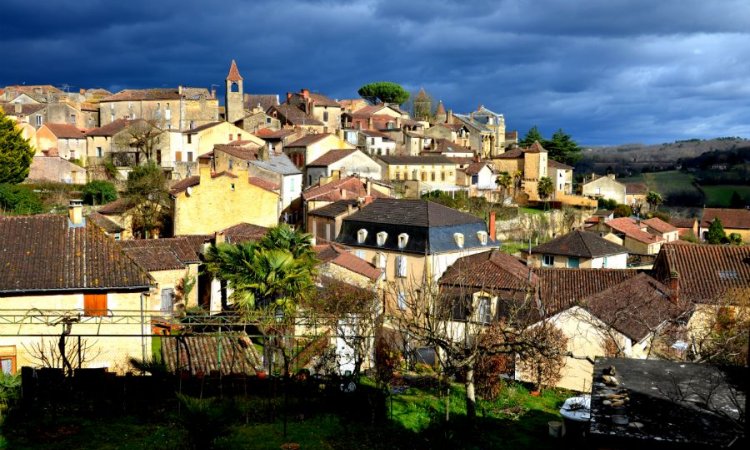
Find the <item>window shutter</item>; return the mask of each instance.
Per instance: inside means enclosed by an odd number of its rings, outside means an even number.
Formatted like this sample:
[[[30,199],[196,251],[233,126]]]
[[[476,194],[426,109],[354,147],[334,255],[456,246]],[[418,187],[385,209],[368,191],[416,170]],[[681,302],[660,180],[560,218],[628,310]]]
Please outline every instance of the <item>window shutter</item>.
[[[84,315],[89,316],[107,316],[107,294],[84,294]]]
[[[406,277],[407,275],[407,268],[406,257],[400,255],[396,257],[396,266],[397,276],[400,277]]]

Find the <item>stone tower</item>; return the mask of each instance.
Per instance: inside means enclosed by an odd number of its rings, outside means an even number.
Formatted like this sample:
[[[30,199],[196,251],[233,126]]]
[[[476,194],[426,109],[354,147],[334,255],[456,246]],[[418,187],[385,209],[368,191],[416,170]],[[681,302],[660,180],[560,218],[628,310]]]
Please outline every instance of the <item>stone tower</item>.
[[[226,88],[225,103],[226,121],[233,123],[244,118],[243,79],[239,72],[235,60],[232,60],[229,72],[226,78]]]

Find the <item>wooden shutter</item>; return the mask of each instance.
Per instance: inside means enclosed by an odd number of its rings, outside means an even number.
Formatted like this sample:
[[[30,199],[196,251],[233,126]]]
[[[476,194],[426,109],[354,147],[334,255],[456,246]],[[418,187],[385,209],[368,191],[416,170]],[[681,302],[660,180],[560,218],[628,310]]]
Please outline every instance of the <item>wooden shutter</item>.
[[[89,316],[103,316],[107,315],[107,294],[84,294],[84,315]]]

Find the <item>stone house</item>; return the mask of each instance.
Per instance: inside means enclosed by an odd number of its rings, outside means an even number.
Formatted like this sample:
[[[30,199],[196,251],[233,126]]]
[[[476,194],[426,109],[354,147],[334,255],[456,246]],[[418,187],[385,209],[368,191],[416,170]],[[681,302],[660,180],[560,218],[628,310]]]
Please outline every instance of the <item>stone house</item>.
[[[172,199],[171,215],[175,236],[202,234],[210,234],[233,225],[244,222],[265,227],[270,227],[278,224],[278,211],[279,199],[278,186],[263,179],[249,175],[247,165],[237,164],[230,170],[219,172],[212,172],[211,157],[199,158],[199,175],[189,177],[174,184],[170,191]]]
[[[306,184],[309,186],[319,183],[321,179],[328,179],[329,177],[342,178],[353,175],[358,175],[369,179],[380,180],[382,168],[378,162],[374,160],[360,150],[331,150],[326,153],[317,159],[307,164],[306,171]]]
[[[732,233],[736,233],[740,235],[744,243],[750,243],[750,210],[746,209],[712,208],[704,208],[701,219],[699,224],[698,235],[703,240],[707,239],[708,230],[711,224],[715,219],[719,219],[727,236]]]
[[[307,223],[307,218],[306,214],[312,211],[342,200],[356,200],[362,203],[370,201],[376,198],[390,198],[392,193],[391,186],[384,183],[369,179],[365,179],[355,176],[350,176],[345,178],[335,179],[322,183],[310,187],[303,191],[302,195],[305,218],[304,222]]]
[[[532,267],[583,268],[591,268],[626,269],[628,260],[628,249],[622,246],[609,241],[592,232],[579,230],[574,231],[532,248],[527,257],[528,264]]]
[[[56,155],[67,160],[74,159],[84,159],[87,154],[87,140],[85,131],[70,124],[47,123],[37,130],[36,137],[36,147],[37,151],[52,156]]]
[[[341,118],[342,108],[340,104],[334,100],[324,95],[317,93],[313,93],[306,89],[301,89],[299,93],[287,93],[286,104],[299,110],[308,117],[323,123],[323,133],[331,133],[341,128]]]
[[[302,191],[303,175],[294,165],[288,157],[279,151],[271,151],[268,146],[258,147],[250,143],[240,145],[236,142],[230,145],[216,145],[211,153],[203,156],[212,157],[211,163],[214,172],[232,171],[236,166],[241,165],[246,167],[250,176],[264,180],[272,185],[274,190],[278,190],[279,196],[278,217],[288,223],[297,223],[300,210],[299,199]]]
[[[364,201],[361,202],[357,199],[345,199],[333,202],[327,205],[307,212],[306,231],[315,239],[321,241],[334,241],[340,232],[344,218],[354,213],[361,207],[365,205]]]
[[[606,239],[619,245],[626,247],[631,254],[640,255],[654,255],[658,254],[662,244],[668,242],[666,238],[661,235],[663,234],[673,240],[677,239],[677,229],[657,219],[662,223],[652,222],[651,226],[637,219],[626,217],[622,217],[598,223],[591,228],[592,231],[596,231]],[[654,224],[665,232],[655,232]]]
[[[159,310],[165,318],[171,317],[174,313],[189,307],[198,306],[198,270],[201,260],[189,240],[183,236],[178,238],[138,239],[119,241],[120,247],[140,268],[149,273],[154,282],[155,293],[160,300]],[[186,298],[181,298],[185,284],[195,283]]]
[[[601,198],[615,201],[619,204],[627,204],[626,192],[626,186],[623,184],[615,180],[615,174],[610,174],[605,176],[601,176],[587,182],[582,185],[582,195],[598,199]]]
[[[266,112],[272,119],[277,120],[281,127],[287,129],[298,129],[303,130],[308,133],[316,134],[330,132],[325,123],[310,116],[295,106],[291,105],[285,104],[271,106]]]
[[[360,130],[358,134],[358,140],[357,147],[365,153],[372,156],[390,155],[394,155],[396,151],[396,142],[387,134],[378,131],[368,130]]]
[[[494,229],[489,232],[483,219],[425,200],[376,199],[355,213],[344,218],[341,229],[336,241],[351,248],[355,256],[373,264],[383,271],[387,287],[387,308],[405,309],[406,297],[410,291],[421,288],[428,282],[436,282],[447,268],[461,257],[484,251],[498,244],[489,236],[494,234]]]
[[[319,262],[318,267],[318,274],[322,277],[326,277],[345,282],[352,285],[365,289],[374,290],[379,283],[383,278],[383,271],[372,264],[352,254],[350,250],[343,246],[332,242],[329,242],[324,244],[313,246]]]
[[[142,119],[152,122],[154,126],[166,130],[186,130],[219,120],[218,112],[219,108],[215,93],[211,92],[204,88],[194,88],[179,86],[175,88],[139,89],[127,89],[102,99],[99,101],[100,125],[105,126],[119,119]]]
[[[299,169],[303,169],[311,162],[316,160],[321,157],[330,150],[335,150],[354,149],[354,146],[344,141],[337,136],[332,134],[322,133],[324,134],[310,134],[302,137],[284,146],[283,151]]]
[[[547,152],[537,141],[528,148],[515,148],[507,151],[492,159],[494,165],[497,172],[506,172],[512,176],[520,175],[520,187],[522,192],[532,201],[536,201],[540,200],[538,194],[537,187],[540,179],[549,176],[549,164]]]
[[[573,195],[573,167],[564,164],[550,159],[548,161],[548,175],[555,185],[555,192],[558,192],[570,195]]]
[[[151,292],[153,281],[148,274],[123,253],[116,242],[82,217],[82,206],[73,205],[69,215],[44,215],[0,217],[0,234],[4,239],[4,250],[0,254],[0,288],[5,320],[0,326],[0,363],[4,372],[15,373],[21,366],[39,366],[37,347],[57,346],[62,326],[49,326],[72,317],[68,345],[74,345],[80,335],[84,343],[92,347],[84,367],[105,367],[122,372],[128,370],[128,358],[147,358],[151,352],[150,324],[152,311],[158,310],[158,300]]]
[[[457,164],[450,158],[443,156],[380,156],[379,159],[382,169],[383,179],[396,181],[407,180],[419,181],[426,186],[424,190],[431,190],[443,188],[447,190],[455,189],[457,178]]]
[[[70,184],[85,184],[87,181],[87,170],[58,156],[44,156],[38,155],[33,158],[27,179],[30,181],[47,181]]]

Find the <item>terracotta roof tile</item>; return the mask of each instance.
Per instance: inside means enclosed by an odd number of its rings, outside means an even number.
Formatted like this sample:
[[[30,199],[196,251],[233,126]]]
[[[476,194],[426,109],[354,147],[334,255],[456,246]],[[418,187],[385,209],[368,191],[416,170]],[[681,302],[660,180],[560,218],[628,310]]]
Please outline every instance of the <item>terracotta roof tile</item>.
[[[185,191],[190,187],[196,186],[200,184],[200,176],[191,176],[177,182],[171,186],[170,191],[170,195],[175,195]]]
[[[97,210],[98,213],[104,215],[118,215],[123,213],[132,208],[132,203],[126,198],[120,198],[104,205]]]
[[[288,122],[293,125],[300,126],[324,126],[324,123],[307,115],[301,110],[294,106],[286,104],[272,106],[267,112],[269,115],[274,116],[274,112],[283,117]]]
[[[715,218],[718,218],[721,222],[724,228],[745,229],[750,229],[750,210],[746,209],[711,208],[710,208],[704,208],[701,223],[701,228],[708,228]]]
[[[675,274],[679,279],[680,297],[696,303],[711,303],[722,299],[726,296],[738,295],[746,299],[750,296],[750,246],[700,245],[677,245],[669,243],[662,246],[654,264],[653,272],[655,277],[665,283]]]
[[[460,258],[445,271],[440,280],[440,286],[455,288],[466,288],[481,289],[486,291],[507,290],[523,290],[530,286],[535,286],[538,282],[537,276],[520,260],[499,250],[492,250]]]
[[[362,198],[368,195],[364,181],[354,176],[350,176],[339,180],[332,181],[323,185],[313,186],[302,192],[304,200],[330,201],[332,202],[340,200]],[[384,194],[373,188],[370,195],[374,198],[389,198]]]
[[[251,110],[259,105],[265,113],[270,107],[279,105],[279,96],[276,94],[244,94],[244,105],[246,109]]]
[[[645,224],[650,228],[651,228],[660,233],[666,233],[678,231],[676,227],[656,217],[653,218],[641,221]]]
[[[356,207],[359,203],[357,199],[348,199],[346,200],[342,200],[336,201],[330,204],[314,210],[309,212],[308,211],[308,215],[313,215],[317,216],[334,218],[339,216],[348,211],[350,206]]]
[[[259,177],[249,177],[248,182],[253,185],[272,192],[280,190],[280,185]]]
[[[648,190],[647,185],[643,183],[623,183],[626,188],[626,195],[643,195],[647,194]]]
[[[233,59],[231,63],[231,64],[226,80],[231,81],[242,81],[243,79],[239,72],[237,65],[234,59]]]
[[[249,338],[245,333],[226,332],[219,335],[208,334],[181,336],[179,338],[163,339],[162,350],[162,358],[167,369],[173,373],[179,373],[190,370],[192,375],[207,375],[213,372],[219,372],[223,375],[233,375],[238,374],[255,375],[257,370],[263,369],[263,363],[260,356]]]
[[[653,235],[641,229],[641,227],[637,224],[635,219],[624,217],[616,218],[605,222],[605,224],[614,230],[619,232],[635,240],[648,244],[665,241],[662,237]]]
[[[147,291],[152,283],[150,277],[125,255],[113,239],[105,235],[101,229],[93,224],[71,228],[67,216],[57,215],[30,216],[0,217],[0,234],[4,243],[0,251],[0,292],[19,293],[51,291],[124,290]]]
[[[126,119],[118,119],[108,124],[98,128],[95,128],[86,132],[86,136],[113,136],[121,131],[130,125],[133,121]]]
[[[329,263],[334,264],[364,276],[373,281],[377,280],[382,275],[382,271],[366,261],[350,253],[342,246],[332,243],[316,246],[315,250],[319,260],[323,263]]]
[[[538,268],[532,270],[539,278],[539,294],[547,316],[553,315],[574,305],[595,294],[636,276],[638,272],[634,270],[622,269],[576,269],[554,268]]]
[[[171,270],[185,269],[187,264],[196,264],[200,263],[200,259],[195,251],[194,247],[189,239],[182,237],[174,238],[146,239],[138,239],[119,241],[118,242],[123,249],[139,266],[148,271]]]
[[[573,170],[574,168],[570,166],[554,160],[550,159],[548,159],[548,168],[552,168],[564,170]]]
[[[452,165],[457,163],[454,160],[442,155],[407,156],[400,156],[396,155],[388,156],[378,156],[378,158],[387,164],[392,165]]]
[[[312,144],[316,143],[328,137],[334,135],[327,133],[321,133],[319,134],[309,134],[300,138],[289,144],[285,145],[285,148],[294,147],[305,147]]]
[[[327,166],[347,157],[357,151],[356,149],[351,149],[347,150],[331,150],[326,153],[319,158],[312,162],[307,165],[308,167],[323,166]]]
[[[112,234],[121,232],[125,229],[105,216],[97,212],[95,212],[88,215],[87,220],[94,224],[106,232]]]
[[[78,128],[71,124],[62,124],[48,123],[43,126],[48,128],[57,138],[68,139],[80,139],[85,140],[86,136],[85,131]]]
[[[593,295],[584,300],[584,307],[605,323],[634,341],[638,342],[651,334],[659,326],[666,321],[674,320],[688,309],[685,303],[678,304],[671,290],[666,286],[643,272],[634,277]]]
[[[234,225],[216,233],[224,236],[226,242],[230,244],[235,244],[249,242],[256,242],[265,236],[268,231],[268,228],[248,223],[239,223],[241,224]]]

